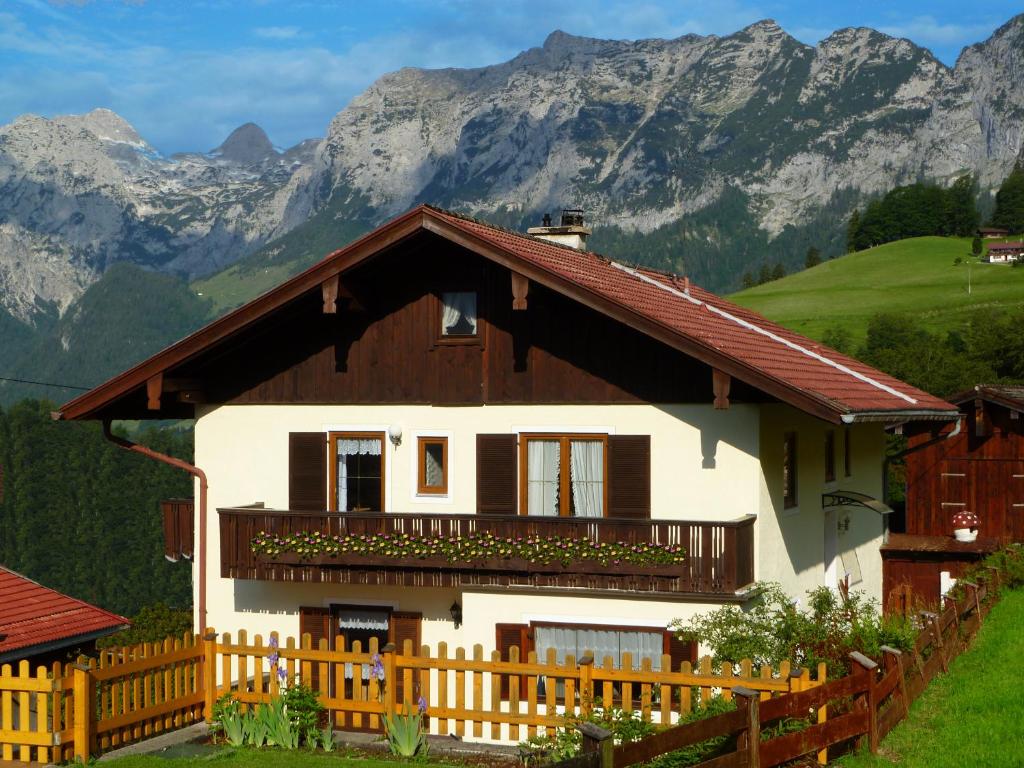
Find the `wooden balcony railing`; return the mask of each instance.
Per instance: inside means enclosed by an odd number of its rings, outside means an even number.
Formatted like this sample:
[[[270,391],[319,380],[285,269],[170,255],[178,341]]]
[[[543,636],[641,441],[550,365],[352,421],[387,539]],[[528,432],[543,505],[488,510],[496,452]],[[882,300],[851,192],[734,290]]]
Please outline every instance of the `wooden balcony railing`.
[[[727,597],[753,582],[754,515],[731,521],[699,521],[559,518],[438,514],[302,512],[245,507],[220,509],[221,574],[224,578],[441,587],[531,587],[637,591]],[[262,531],[276,536],[315,531],[326,535],[403,534],[445,538],[490,532],[494,536],[587,539],[599,543],[627,542],[680,545],[685,553],[684,563],[669,565],[603,565],[595,561],[575,563],[569,567],[503,560],[478,563],[453,563],[441,560],[391,559],[350,554],[302,560],[292,554],[274,556],[254,554],[250,542]]]

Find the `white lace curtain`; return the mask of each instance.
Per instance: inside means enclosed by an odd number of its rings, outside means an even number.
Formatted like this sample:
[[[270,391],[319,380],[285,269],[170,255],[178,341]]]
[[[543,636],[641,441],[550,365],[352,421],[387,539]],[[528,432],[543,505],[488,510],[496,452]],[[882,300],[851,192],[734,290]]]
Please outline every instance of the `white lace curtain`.
[[[603,517],[603,474],[604,466],[602,442],[593,440],[579,440],[570,442],[570,480],[575,515],[581,517]]]
[[[348,510],[348,484],[347,457],[353,455],[366,455],[379,456],[382,452],[382,439],[373,437],[366,437],[362,438],[338,438],[337,445],[337,510]]]
[[[472,335],[476,333],[477,322],[476,311],[476,294],[472,292],[449,292],[442,295],[443,306],[442,327],[442,335]]]
[[[577,660],[587,652],[592,652],[597,663],[602,663],[607,655],[613,659],[615,668],[622,668],[622,653],[631,653],[633,668],[639,669],[642,660],[646,658],[651,660],[653,670],[660,671],[663,646],[663,634],[658,631],[625,631],[576,627],[553,627],[539,626],[534,628],[534,637],[538,660],[546,660],[549,647],[555,649],[557,663],[563,664],[567,655],[573,655]]]
[[[558,440],[529,440],[527,451],[528,475],[527,489],[528,515],[545,516],[555,516],[559,515],[558,502],[558,490],[560,474],[560,444]]]
[[[424,469],[425,479],[427,487],[434,488],[439,487],[443,485],[443,477],[442,456],[441,448],[428,445],[424,451],[424,459],[425,465]]]

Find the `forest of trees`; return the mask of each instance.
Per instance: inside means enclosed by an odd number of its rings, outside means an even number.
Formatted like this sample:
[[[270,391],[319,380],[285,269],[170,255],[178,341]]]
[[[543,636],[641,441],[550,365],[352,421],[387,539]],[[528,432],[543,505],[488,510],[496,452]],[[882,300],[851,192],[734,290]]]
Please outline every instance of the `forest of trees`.
[[[847,242],[849,252],[861,250],[904,238],[933,235],[966,237],[974,234],[980,222],[980,215],[976,207],[977,188],[973,176],[965,175],[956,180],[952,186],[945,188],[932,184],[918,183],[893,189],[883,197],[869,203],[864,211],[855,210],[848,223]]]
[[[123,615],[134,615],[144,606],[161,602],[184,608],[191,604],[191,571],[188,562],[170,563],[163,557],[163,535],[159,504],[163,498],[192,497],[192,480],[185,473],[115,447],[103,438],[99,423],[54,422],[51,418],[52,403],[26,400],[0,412],[0,563],[45,585]],[[192,433],[173,429],[149,430],[132,438],[156,449],[189,460],[192,453]]]
[[[995,208],[991,221],[992,226],[1003,228],[1013,233],[1024,233],[1024,165],[1019,159],[1012,172],[1003,183],[996,195]]]
[[[881,314],[874,317],[869,324],[865,343],[858,348],[853,345],[848,331],[840,327],[830,330],[823,339],[824,343],[931,393],[945,397],[971,388],[977,383],[1012,384],[1024,383],[1024,336],[1019,330],[1024,324],[1024,310],[978,309],[971,313],[968,320],[959,329],[943,334],[930,332],[914,316],[899,314]]]

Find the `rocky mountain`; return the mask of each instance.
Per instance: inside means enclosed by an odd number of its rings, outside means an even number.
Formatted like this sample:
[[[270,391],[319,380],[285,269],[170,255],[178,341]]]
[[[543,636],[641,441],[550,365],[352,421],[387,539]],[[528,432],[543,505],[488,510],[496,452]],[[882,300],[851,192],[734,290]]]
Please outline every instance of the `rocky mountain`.
[[[921,46],[868,29],[843,29],[810,47],[768,20],[727,36],[686,36],[672,40],[606,41],[554,32],[544,44],[502,64],[467,70],[404,69],[381,78],[332,119],[325,138],[279,152],[257,125],[242,125],[212,152],[162,157],[123,120],[107,110],[49,120],[27,115],[0,129],[0,306],[21,321],[64,312],[109,265],[121,260],[195,279],[234,263],[232,278],[258,272],[279,276],[418,201],[430,201],[519,228],[562,206],[583,207],[596,230],[593,243],[614,255],[684,271],[713,288],[735,287],[742,272],[770,257],[795,266],[810,243],[832,252],[842,249],[843,220],[862,198],[923,177],[946,184],[965,172],[977,173],[984,194],[998,184],[1021,154],[1024,119],[1024,15],[1012,19],[988,40],[965,49],[954,68],[946,67]]]
[[[113,262],[126,261],[168,272],[199,276],[219,269],[276,236],[289,195],[288,184],[293,175],[310,164],[317,141],[305,142],[283,153],[273,149],[262,130],[250,124],[235,131],[221,147],[209,153],[163,157],[124,120],[107,109],[50,119],[27,114],[0,128],[0,309],[23,321],[35,322],[43,312],[62,314]]]

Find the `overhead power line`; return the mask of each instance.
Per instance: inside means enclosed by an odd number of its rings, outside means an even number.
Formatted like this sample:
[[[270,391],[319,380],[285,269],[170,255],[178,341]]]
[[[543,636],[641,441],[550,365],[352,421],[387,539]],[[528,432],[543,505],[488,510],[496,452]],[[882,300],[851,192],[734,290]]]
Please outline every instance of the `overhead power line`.
[[[87,387],[47,382],[0,376],[0,381],[10,382],[52,387],[75,390],[87,391],[91,388]]]

